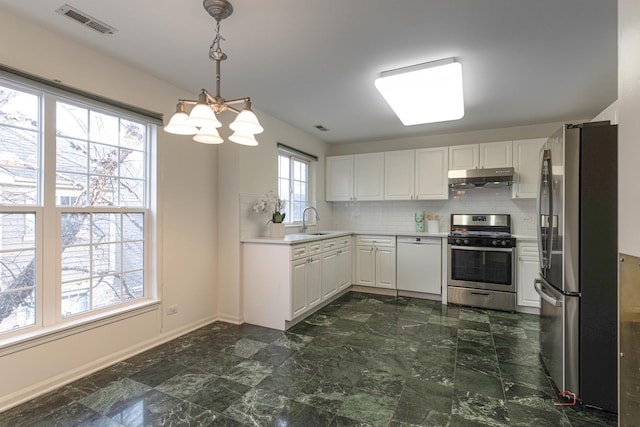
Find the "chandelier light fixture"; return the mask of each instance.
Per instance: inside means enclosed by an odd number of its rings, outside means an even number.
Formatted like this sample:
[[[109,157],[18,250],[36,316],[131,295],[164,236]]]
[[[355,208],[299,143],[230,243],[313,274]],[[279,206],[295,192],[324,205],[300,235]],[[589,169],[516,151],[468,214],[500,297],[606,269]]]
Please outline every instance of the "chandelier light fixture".
[[[198,142],[209,144],[220,144],[224,142],[218,131],[222,124],[215,116],[225,111],[231,111],[237,114],[236,119],[228,127],[235,132],[228,139],[233,142],[241,145],[254,146],[259,145],[254,135],[261,133],[263,129],[256,116],[251,109],[250,97],[226,100],[220,96],[221,79],[220,68],[220,63],[227,59],[227,55],[220,49],[220,41],[225,39],[220,35],[220,21],[230,16],[233,11],[232,5],[226,0],[203,0],[204,9],[216,20],[216,34],[209,51],[209,56],[216,64],[216,92],[214,96],[205,89],[201,90],[197,100],[179,99],[176,108],[176,112],[171,118],[164,130],[169,133],[184,135],[194,135],[193,139]],[[194,106],[187,114],[186,105]],[[243,104],[242,111],[233,106]]]

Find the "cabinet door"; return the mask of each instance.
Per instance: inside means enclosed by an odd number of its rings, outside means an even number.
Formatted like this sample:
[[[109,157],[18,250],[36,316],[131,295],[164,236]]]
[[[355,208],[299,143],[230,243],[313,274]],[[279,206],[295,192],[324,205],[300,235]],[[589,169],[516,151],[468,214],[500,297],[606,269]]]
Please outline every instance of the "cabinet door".
[[[326,158],[326,201],[348,201],[353,199],[354,155],[347,155],[345,156],[335,156]]]
[[[352,267],[352,258],[351,260],[352,253],[350,249],[342,249],[338,250],[337,273],[338,271],[337,278],[338,276],[337,285],[339,291],[345,289],[351,285]]]
[[[513,164],[512,145],[512,141],[502,141],[500,142],[483,143],[479,145],[479,151],[480,155],[479,160],[479,168],[490,168],[511,167]]]
[[[307,278],[308,282],[307,287],[307,305],[309,309],[319,304],[322,300],[322,259],[320,255],[310,258],[307,266],[308,272]]]
[[[374,246],[356,246],[356,284],[366,286],[375,286],[375,269]]]
[[[449,152],[448,147],[442,147],[438,148],[432,148],[415,150],[415,198],[424,200],[433,199],[448,199],[449,192],[448,185],[448,156]]]
[[[375,249],[375,276],[376,280],[375,285],[376,287],[396,289],[396,248],[380,247]]]
[[[414,150],[401,150],[401,151],[384,152],[384,169],[385,173],[384,188],[384,200],[410,200],[414,198]]]
[[[449,170],[472,169],[477,168],[479,163],[478,160],[479,152],[479,148],[478,144],[472,144],[470,145],[466,145],[452,146],[448,147],[449,151]]]
[[[307,303],[307,264],[308,266],[307,258],[297,260],[292,262],[291,290],[292,294],[291,299],[291,320],[308,309]]]
[[[537,244],[518,245],[517,280],[517,305],[538,308],[540,307],[540,298],[534,288],[534,280],[538,277],[539,271],[539,261],[537,255]]]
[[[518,140],[513,142],[513,166],[515,170],[515,174],[513,186],[513,198],[537,198],[540,150],[546,141],[543,137],[538,139]]]
[[[337,291],[337,270],[338,266],[337,251],[330,251],[322,255],[322,276],[321,280],[322,286],[322,298],[325,299],[334,295]]]
[[[364,154],[354,155],[354,188],[353,192],[355,200],[367,201],[368,200],[383,200],[384,192],[384,153],[372,153]]]

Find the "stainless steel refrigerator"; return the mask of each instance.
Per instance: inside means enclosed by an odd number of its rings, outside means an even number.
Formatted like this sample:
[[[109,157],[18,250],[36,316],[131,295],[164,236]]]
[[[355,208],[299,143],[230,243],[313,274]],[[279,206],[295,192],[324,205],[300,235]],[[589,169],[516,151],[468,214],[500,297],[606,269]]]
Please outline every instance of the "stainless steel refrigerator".
[[[540,325],[540,354],[543,365],[560,392],[569,390],[583,403],[617,413],[617,126],[604,122],[566,125],[547,140],[540,153],[540,183],[537,201],[538,213],[538,241],[540,256],[540,276],[533,284],[541,298]]]

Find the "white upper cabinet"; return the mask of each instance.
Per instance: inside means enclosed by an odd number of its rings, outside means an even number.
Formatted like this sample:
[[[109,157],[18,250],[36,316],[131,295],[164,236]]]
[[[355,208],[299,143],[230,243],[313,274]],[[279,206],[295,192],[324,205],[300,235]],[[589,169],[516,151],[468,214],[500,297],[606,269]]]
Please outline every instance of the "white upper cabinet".
[[[513,164],[515,171],[515,175],[512,189],[514,198],[526,199],[527,198],[536,198],[538,188],[539,160],[539,153],[546,139],[542,138],[537,139],[517,140],[513,142]]]
[[[447,147],[433,148],[419,149],[415,150],[415,198],[423,200],[432,199],[448,199],[449,194],[447,173],[448,171],[448,156],[449,152]]]
[[[394,151],[385,153],[385,200],[409,200],[448,199],[447,177],[448,147]]]
[[[478,167],[479,152],[479,148],[478,144],[471,144],[471,145],[449,146],[449,170],[474,169]]]
[[[384,153],[373,153],[367,154],[336,156],[326,157],[326,201],[383,200],[384,188]]]
[[[354,164],[353,155],[347,155],[343,156],[326,157],[326,201],[348,201],[353,200],[353,182]]]
[[[385,187],[384,196],[385,200],[412,200],[414,197],[414,183],[415,177],[414,168],[414,158],[415,150],[403,150],[399,151],[385,152]]]
[[[383,200],[384,190],[384,153],[373,153],[369,154],[364,154],[354,155],[354,200],[362,201]]]
[[[449,170],[485,168],[492,168],[509,167],[513,166],[512,153],[512,141],[489,142],[488,143],[452,146],[449,147]]]
[[[513,166],[512,145],[512,141],[503,141],[499,142],[495,142],[479,144],[479,168],[492,168],[511,167]]]

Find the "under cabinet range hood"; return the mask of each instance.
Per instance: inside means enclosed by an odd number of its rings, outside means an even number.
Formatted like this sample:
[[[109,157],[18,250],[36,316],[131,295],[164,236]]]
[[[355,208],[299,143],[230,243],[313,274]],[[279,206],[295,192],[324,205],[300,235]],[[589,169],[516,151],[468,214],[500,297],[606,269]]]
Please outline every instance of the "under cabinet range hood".
[[[514,177],[514,167],[504,167],[502,168],[470,169],[460,170],[451,170],[448,172],[449,184],[450,189],[464,189],[479,188],[483,187],[488,188],[505,187],[511,185]]]

